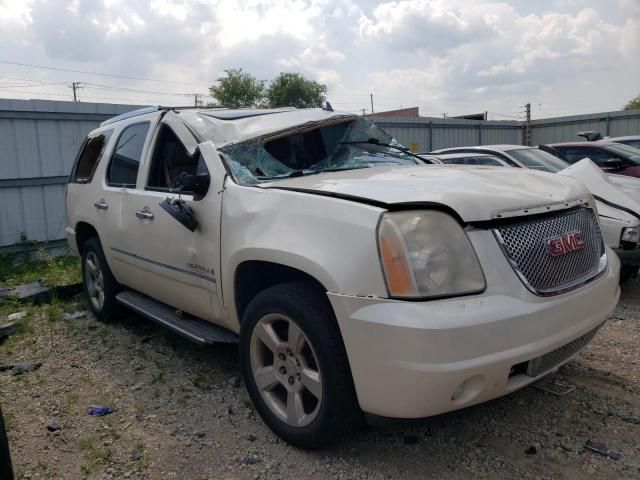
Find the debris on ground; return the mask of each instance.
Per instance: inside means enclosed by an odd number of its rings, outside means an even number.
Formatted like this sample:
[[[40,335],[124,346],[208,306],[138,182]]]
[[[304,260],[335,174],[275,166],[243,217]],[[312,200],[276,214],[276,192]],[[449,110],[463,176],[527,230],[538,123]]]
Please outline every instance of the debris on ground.
[[[85,310],[81,310],[83,311],[78,311],[71,313],[64,313],[63,318],[65,320],[74,320],[85,317],[89,315],[89,311]]]
[[[50,432],[56,432],[61,430],[60,426],[56,422],[52,422],[47,425],[47,430]]]
[[[21,302],[30,302],[36,304],[43,303],[49,301],[51,297],[51,289],[41,280],[37,280],[34,282],[23,284],[12,287],[0,289],[0,299],[11,300],[17,300]]]
[[[19,375],[25,373],[32,372],[38,369],[43,364],[40,362],[33,362],[35,363],[27,362],[22,362],[20,363],[16,363],[0,364],[0,371],[11,371],[15,375]]]
[[[28,315],[28,311],[24,310],[23,310],[21,311],[20,311],[9,314],[7,318],[10,322],[14,322],[20,320],[24,318]]]
[[[239,379],[240,378],[235,376],[230,378],[229,378],[227,382],[229,385],[235,388],[236,388],[240,387],[241,383],[241,380]]]
[[[0,302],[5,301],[15,301],[37,305],[44,303],[48,303],[55,299],[63,300],[68,299],[82,292],[82,283],[78,283],[67,285],[53,286],[49,286],[42,280],[37,280],[33,282],[5,288],[0,288]]]
[[[589,450],[608,457],[618,461],[621,457],[621,453],[608,447],[602,443],[592,442],[591,440],[587,440],[585,444],[585,448]]]
[[[556,379],[552,379],[547,377],[533,384],[534,388],[553,394],[553,395],[562,397],[574,391],[576,388],[575,386],[561,381]]]
[[[536,455],[537,453],[537,449],[536,447],[532,445],[526,449],[524,453],[527,455]]]
[[[622,417],[622,419],[624,422],[640,425],[640,417]]]
[[[0,339],[13,335],[17,330],[17,325],[13,322],[6,324],[0,326]]]
[[[110,407],[106,406],[91,406],[88,411],[88,415],[93,416],[104,416],[113,413],[114,410]]]

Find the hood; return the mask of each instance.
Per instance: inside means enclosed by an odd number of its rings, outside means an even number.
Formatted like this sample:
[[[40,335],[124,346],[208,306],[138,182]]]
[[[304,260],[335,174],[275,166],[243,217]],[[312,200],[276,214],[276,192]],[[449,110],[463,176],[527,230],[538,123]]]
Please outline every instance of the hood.
[[[608,205],[611,207],[625,209],[640,217],[640,203],[635,200],[624,192],[623,190],[613,183],[603,171],[589,159],[583,159],[567,168],[560,171],[558,175],[574,178],[584,184],[599,201]],[[640,181],[634,180],[639,183]]]
[[[497,167],[471,167],[440,165],[377,167],[337,172],[331,172],[282,180],[258,185],[262,188],[287,189],[367,201],[390,206],[408,204],[442,205],[453,209],[464,222],[473,222],[536,213],[537,207],[547,211],[551,208],[566,208],[568,203],[589,201],[590,196],[588,190],[578,182],[556,175],[524,169]]]
[[[620,189],[624,193],[636,202],[640,204],[640,179],[633,177],[624,175],[612,174],[607,174],[606,177],[609,181],[611,183]]]

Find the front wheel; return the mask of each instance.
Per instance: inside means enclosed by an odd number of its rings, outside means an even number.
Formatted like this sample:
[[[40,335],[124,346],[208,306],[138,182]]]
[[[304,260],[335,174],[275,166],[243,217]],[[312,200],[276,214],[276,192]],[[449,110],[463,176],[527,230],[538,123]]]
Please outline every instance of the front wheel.
[[[84,292],[89,307],[98,320],[103,321],[108,321],[113,319],[120,310],[119,305],[115,297],[120,289],[108,265],[98,238],[92,237],[84,245],[82,251],[82,272]]]
[[[250,303],[243,317],[240,335],[240,349],[243,375],[250,397],[264,421],[276,434],[289,443],[307,449],[318,448],[340,440],[352,432],[360,421],[361,415],[356,399],[351,374],[343,344],[330,304],[309,284],[287,283],[271,287],[258,294]]]

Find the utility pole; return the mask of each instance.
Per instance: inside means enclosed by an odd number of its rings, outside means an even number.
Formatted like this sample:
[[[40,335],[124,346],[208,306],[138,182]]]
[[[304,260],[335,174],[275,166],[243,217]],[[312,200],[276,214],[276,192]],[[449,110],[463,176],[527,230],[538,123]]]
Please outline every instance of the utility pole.
[[[81,82],[72,82],[71,86],[70,87],[73,91],[73,100],[74,102],[78,102],[79,101],[77,95],[77,90],[81,89]]]
[[[374,114],[373,99],[373,95],[371,92],[370,96],[371,106],[371,115],[373,119]]]
[[[531,104],[527,103],[524,107],[525,107],[525,122],[523,126],[523,145],[531,146],[532,137],[531,134]]]
[[[199,107],[200,106],[200,102],[199,98],[201,97],[201,94],[197,93],[194,93],[194,105],[195,107]]]
[[[362,110],[362,116],[365,116],[366,109],[364,107]]]

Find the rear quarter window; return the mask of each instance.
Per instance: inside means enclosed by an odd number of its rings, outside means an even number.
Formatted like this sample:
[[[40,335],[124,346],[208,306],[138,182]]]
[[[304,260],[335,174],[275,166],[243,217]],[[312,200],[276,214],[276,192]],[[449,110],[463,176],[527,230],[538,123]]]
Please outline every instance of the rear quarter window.
[[[90,183],[113,130],[108,130],[95,135],[90,135],[83,143],[78,154],[70,179],[74,183]]]

